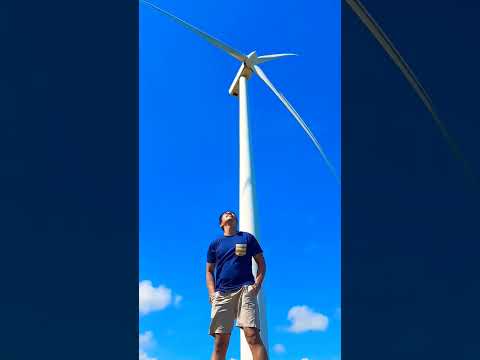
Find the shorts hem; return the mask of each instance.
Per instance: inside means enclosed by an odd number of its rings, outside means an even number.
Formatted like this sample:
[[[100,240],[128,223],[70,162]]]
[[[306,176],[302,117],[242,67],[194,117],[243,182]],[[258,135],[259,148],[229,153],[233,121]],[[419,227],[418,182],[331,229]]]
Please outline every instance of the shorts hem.
[[[216,332],[209,331],[209,335],[213,337],[215,337],[216,334],[221,334],[226,335],[231,334],[231,331],[227,332],[219,331],[214,331]]]
[[[234,326],[242,329],[245,327],[255,328],[259,331],[261,331],[260,327],[255,324],[237,324]]]

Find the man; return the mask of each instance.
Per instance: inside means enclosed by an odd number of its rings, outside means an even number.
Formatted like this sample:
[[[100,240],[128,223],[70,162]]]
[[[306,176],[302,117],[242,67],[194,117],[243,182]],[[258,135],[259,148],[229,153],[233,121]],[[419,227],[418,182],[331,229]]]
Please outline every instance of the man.
[[[206,280],[211,306],[211,320],[209,334],[214,337],[214,349],[210,360],[224,360],[226,355],[234,320],[236,320],[236,326],[243,330],[254,360],[267,360],[267,354],[260,336],[257,295],[262,285],[266,271],[266,266],[261,247],[253,235],[246,232],[237,232],[237,217],[233,211],[226,211],[219,216],[219,225],[223,230],[223,236],[213,241],[208,248],[206,270]],[[258,265],[258,269],[256,279],[252,273],[252,256]]]

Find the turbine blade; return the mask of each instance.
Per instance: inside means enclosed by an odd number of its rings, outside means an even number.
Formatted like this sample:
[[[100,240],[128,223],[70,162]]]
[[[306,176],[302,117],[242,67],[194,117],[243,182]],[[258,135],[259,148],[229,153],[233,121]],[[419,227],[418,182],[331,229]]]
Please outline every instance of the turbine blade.
[[[269,61],[284,57],[291,56],[299,56],[296,54],[290,53],[286,53],[284,54],[274,54],[268,55],[258,56],[256,61],[255,64],[260,64]]]
[[[254,65],[254,71],[266,84],[271,90],[280,100],[289,111],[294,117],[307,134],[319,151],[321,155],[326,163],[329,169],[332,173],[336,179],[339,184],[340,180],[334,168],[327,157],[315,136],[300,116],[293,107],[288,101],[274,86],[262,70],[258,65]]]
[[[170,18],[187,29],[195,33],[213,45],[223,50],[236,59],[243,62],[248,58],[245,55],[228,45],[224,43],[203,31],[170,13],[162,9],[156,5],[148,1],[144,0],[140,0],[140,1],[158,11],[164,15]]]
[[[400,70],[431,114],[435,123],[438,127],[442,135],[445,139],[454,155],[462,162],[466,171],[476,181],[475,176],[468,163],[456,145],[453,139],[448,132],[445,126],[438,116],[435,110],[431,99],[426,91],[409,66],[400,54],[391,41],[359,0],[345,0],[350,6],[354,12],[360,19],[383,48]]]

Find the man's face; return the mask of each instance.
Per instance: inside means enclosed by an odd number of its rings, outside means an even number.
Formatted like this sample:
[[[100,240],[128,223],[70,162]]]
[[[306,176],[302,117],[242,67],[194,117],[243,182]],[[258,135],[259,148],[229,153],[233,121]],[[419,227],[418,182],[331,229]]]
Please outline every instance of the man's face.
[[[222,216],[222,222],[221,226],[223,227],[227,223],[232,226],[236,226],[237,220],[237,219],[234,213],[229,211],[226,211]]]

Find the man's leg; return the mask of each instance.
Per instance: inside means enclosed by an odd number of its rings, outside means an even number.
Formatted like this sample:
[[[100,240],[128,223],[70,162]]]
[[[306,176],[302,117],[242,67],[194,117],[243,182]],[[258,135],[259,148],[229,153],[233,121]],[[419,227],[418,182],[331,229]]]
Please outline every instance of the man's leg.
[[[237,326],[243,329],[245,337],[253,356],[253,360],[268,360],[267,352],[259,334],[259,318],[257,298],[257,293],[252,291],[252,285],[243,288],[237,321]]]
[[[212,353],[211,360],[225,360],[227,350],[231,334],[215,334],[214,347],[214,349]]]
[[[263,343],[260,336],[258,329],[253,327],[244,327],[243,329],[245,336],[247,342],[251,350],[253,356],[253,360],[267,360],[267,353]]]
[[[229,342],[230,336],[238,305],[239,294],[241,293],[241,289],[235,292],[227,293],[217,292],[215,297],[212,303],[211,320],[209,334],[214,337],[214,350],[211,357],[211,360],[224,360],[225,358]]]

